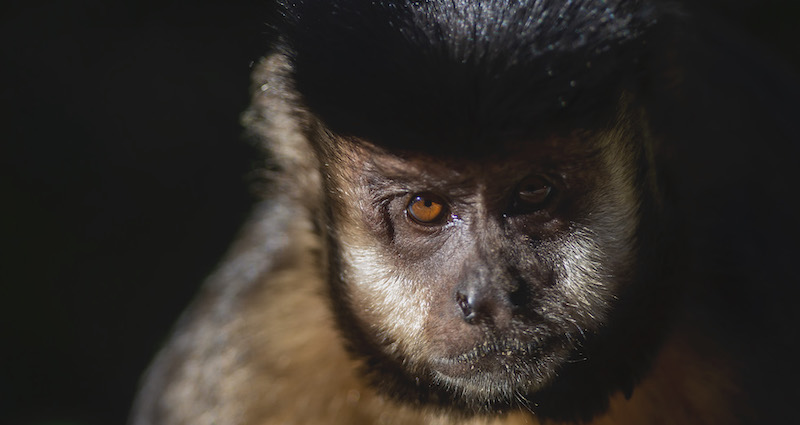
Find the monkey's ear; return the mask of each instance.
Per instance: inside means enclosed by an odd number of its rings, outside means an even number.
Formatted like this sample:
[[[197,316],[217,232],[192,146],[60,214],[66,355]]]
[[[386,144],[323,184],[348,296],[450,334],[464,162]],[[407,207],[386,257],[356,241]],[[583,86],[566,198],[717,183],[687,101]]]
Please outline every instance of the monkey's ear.
[[[264,58],[256,65],[252,74],[251,104],[242,116],[241,120],[246,130],[246,136],[263,149],[266,154],[266,170],[276,193],[282,193],[293,197],[295,201],[309,208],[319,204],[321,196],[319,168],[310,138],[315,134],[315,129],[319,125],[310,112],[304,107],[291,79],[291,68],[286,56],[281,52],[276,52]]]

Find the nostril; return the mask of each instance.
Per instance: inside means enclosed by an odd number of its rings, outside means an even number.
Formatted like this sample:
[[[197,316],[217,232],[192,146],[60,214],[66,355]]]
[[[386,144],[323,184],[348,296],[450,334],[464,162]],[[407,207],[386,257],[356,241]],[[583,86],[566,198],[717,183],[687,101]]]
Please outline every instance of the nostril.
[[[525,289],[525,285],[520,285],[510,293],[508,298],[512,309],[518,309],[523,306],[527,305],[530,294]]]
[[[456,301],[462,312],[463,318],[466,322],[470,323],[475,320],[476,314],[474,308],[474,298],[462,293],[463,292],[457,292],[456,297]]]

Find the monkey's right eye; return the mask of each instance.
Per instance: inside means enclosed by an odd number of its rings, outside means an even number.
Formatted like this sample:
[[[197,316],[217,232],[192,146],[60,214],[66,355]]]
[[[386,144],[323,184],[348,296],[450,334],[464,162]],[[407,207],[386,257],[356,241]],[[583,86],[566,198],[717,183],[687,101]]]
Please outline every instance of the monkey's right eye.
[[[429,226],[439,224],[444,218],[447,212],[444,202],[439,198],[430,194],[419,194],[413,196],[406,209],[408,216],[416,223]]]

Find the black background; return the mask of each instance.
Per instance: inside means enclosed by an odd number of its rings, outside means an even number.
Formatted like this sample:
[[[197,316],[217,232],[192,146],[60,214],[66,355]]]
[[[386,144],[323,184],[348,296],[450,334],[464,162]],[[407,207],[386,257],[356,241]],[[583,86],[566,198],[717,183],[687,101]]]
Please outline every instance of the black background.
[[[120,3],[88,1],[6,1],[0,7],[0,65],[2,108],[0,115],[0,337],[0,424],[124,424],[139,376],[200,283],[223,254],[254,199],[247,186],[258,165],[257,151],[242,139],[238,119],[247,104],[250,65],[268,50],[268,1],[194,2],[176,0]],[[800,6],[792,0],[750,1],[706,0],[712,14],[725,17],[764,45],[767,55],[782,58],[789,69],[800,70],[800,52],[796,47]]]

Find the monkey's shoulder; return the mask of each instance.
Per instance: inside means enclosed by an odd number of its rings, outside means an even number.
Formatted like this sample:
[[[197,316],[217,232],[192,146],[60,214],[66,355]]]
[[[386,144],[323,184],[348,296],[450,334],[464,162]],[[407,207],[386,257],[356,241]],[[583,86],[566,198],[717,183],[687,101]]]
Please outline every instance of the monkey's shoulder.
[[[677,329],[665,342],[657,356],[651,370],[635,389],[631,397],[627,399],[620,392],[611,397],[609,411],[591,423],[598,425],[653,424],[732,424],[753,423],[754,413],[750,408],[746,394],[741,385],[738,369],[741,365],[738,360],[728,355],[724,349],[706,336],[692,329]]]

